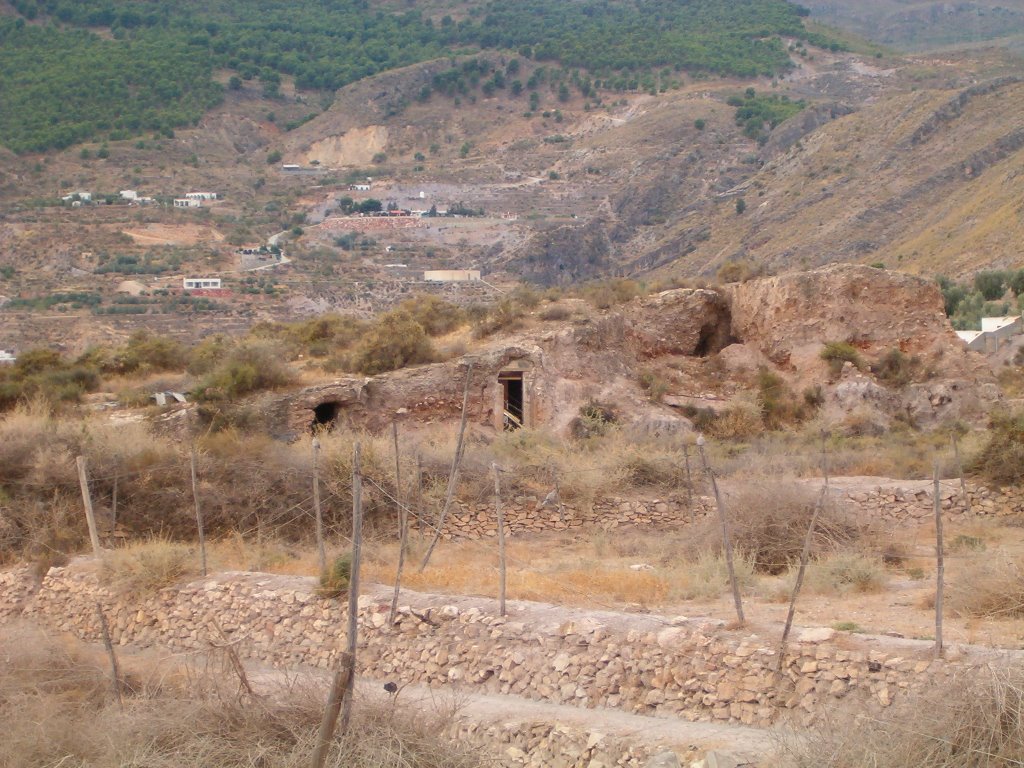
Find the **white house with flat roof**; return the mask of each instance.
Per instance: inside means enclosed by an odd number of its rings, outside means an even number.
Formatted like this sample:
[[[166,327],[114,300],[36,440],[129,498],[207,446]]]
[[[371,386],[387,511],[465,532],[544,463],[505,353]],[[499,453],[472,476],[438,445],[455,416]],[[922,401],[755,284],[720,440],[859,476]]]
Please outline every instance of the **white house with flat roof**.
[[[473,282],[481,280],[481,274],[480,270],[432,270],[424,272],[424,281],[429,282]]]
[[[967,344],[968,349],[985,353],[992,353],[997,351],[1023,332],[1024,332],[1024,323],[1021,315],[1013,316],[985,317],[981,319],[981,331],[976,330],[956,331],[957,335]]]
[[[183,286],[184,290],[218,290],[222,288],[222,282],[220,278],[183,278]]]

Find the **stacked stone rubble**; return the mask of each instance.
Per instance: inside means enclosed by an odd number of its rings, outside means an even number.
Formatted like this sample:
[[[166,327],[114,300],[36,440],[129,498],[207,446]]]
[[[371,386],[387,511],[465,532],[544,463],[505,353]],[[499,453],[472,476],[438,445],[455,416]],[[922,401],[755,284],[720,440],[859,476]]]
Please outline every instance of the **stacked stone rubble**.
[[[919,643],[899,652],[867,646],[852,649],[850,636],[837,641],[830,629],[792,642],[780,675],[776,675],[777,639],[728,631],[718,622],[623,614],[583,615],[569,609],[516,603],[509,618],[497,617],[493,601],[463,598],[457,604],[436,596],[408,593],[395,626],[387,626],[390,592],[383,589],[360,598],[360,673],[377,679],[460,687],[481,692],[517,694],[528,698],[584,707],[609,707],[637,713],[765,725],[784,719],[811,720],[822,709],[850,696],[880,709],[907,690],[940,680],[958,665],[931,660],[929,644]],[[222,630],[241,655],[283,667],[300,664],[331,668],[344,641],[345,609],[340,603],[315,596],[313,579],[233,572],[147,596],[111,594],[85,566],[52,569],[24,613],[36,621],[91,641],[99,638],[95,606],[100,602],[109,619],[115,643],[197,650],[219,643]],[[534,617],[538,610],[547,618],[541,623]]]

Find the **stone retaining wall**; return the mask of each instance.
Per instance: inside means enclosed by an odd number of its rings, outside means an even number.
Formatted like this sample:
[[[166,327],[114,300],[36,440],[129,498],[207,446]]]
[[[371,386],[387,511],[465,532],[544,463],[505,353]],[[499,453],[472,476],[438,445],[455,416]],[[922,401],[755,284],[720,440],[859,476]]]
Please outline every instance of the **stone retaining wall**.
[[[777,638],[728,631],[717,621],[578,610],[514,601],[506,618],[496,616],[494,601],[404,593],[396,627],[386,626],[391,591],[379,588],[360,598],[360,673],[378,679],[463,687],[488,693],[511,693],[535,699],[587,707],[601,706],[639,713],[764,725],[782,720],[811,721],[822,706],[833,707],[846,697],[884,708],[905,691],[941,680],[963,663],[931,660],[929,643],[887,640],[885,646],[823,628],[796,633],[779,675],[775,675]],[[116,596],[100,584],[89,561],[51,570],[23,613],[34,621],[88,640],[98,640],[97,601],[109,617],[115,643],[192,650],[209,648],[223,630],[241,655],[285,667],[301,664],[324,668],[333,666],[344,636],[345,606],[315,596],[313,579],[230,572],[147,596]],[[0,581],[0,604],[8,604],[22,587]]]
[[[688,525],[691,520],[690,506],[685,494],[674,493],[660,498],[648,499],[603,498],[588,506],[565,504],[560,512],[556,506],[543,506],[535,496],[517,496],[504,504],[506,533],[511,535],[582,528],[614,529],[626,526]],[[880,478],[873,485],[870,478],[837,478],[832,489],[833,496],[847,507],[858,519],[887,528],[931,524],[934,518],[932,481],[897,481]],[[963,505],[959,480],[943,480],[940,484],[940,497],[946,519],[960,520],[1001,517],[1024,516],[1024,488],[991,489],[969,483],[970,514]],[[494,503],[466,504],[457,503],[445,527],[444,537],[448,539],[479,539],[497,536]],[[699,521],[715,511],[714,500],[706,496],[694,496],[692,518]],[[722,484],[726,507],[729,502],[729,482]],[[805,484],[816,489],[820,487],[821,480],[807,480]]]

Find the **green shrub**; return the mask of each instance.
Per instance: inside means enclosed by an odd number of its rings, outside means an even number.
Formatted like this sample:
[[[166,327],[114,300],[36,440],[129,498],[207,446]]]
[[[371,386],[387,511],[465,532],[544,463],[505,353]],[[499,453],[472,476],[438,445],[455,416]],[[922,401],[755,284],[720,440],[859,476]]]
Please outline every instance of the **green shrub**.
[[[830,371],[834,377],[840,373],[845,362],[849,362],[859,369],[863,368],[863,361],[857,349],[850,343],[843,341],[835,341],[826,343],[819,356],[829,364]]]
[[[337,598],[345,595],[348,591],[351,579],[352,569],[352,559],[350,553],[345,553],[335,558],[326,571],[320,574],[318,595],[325,598]]]
[[[619,278],[608,280],[592,282],[584,285],[580,291],[582,297],[588,301],[597,309],[606,309],[627,302],[640,295],[642,291],[640,284],[632,280]]]
[[[521,325],[523,313],[520,307],[510,297],[501,300],[496,304],[488,309],[485,316],[476,322],[473,331],[473,336],[478,339],[487,337],[501,331],[513,331]]]
[[[460,307],[430,294],[420,294],[401,303],[396,307],[396,311],[405,313],[422,327],[428,336],[440,336],[454,331],[466,322],[466,312]]]
[[[900,390],[913,382],[918,375],[922,366],[919,358],[915,356],[909,357],[898,349],[894,348],[886,352],[872,368],[872,372],[884,383]]]
[[[759,368],[757,381],[758,387],[758,402],[765,427],[769,429],[778,429],[788,425],[801,422],[807,417],[810,404],[805,400],[798,399],[787,383],[777,374],[763,366]]]
[[[661,402],[664,396],[668,391],[670,387],[670,383],[662,374],[652,368],[641,372],[639,376],[639,381],[641,388],[645,391],[652,402]]]
[[[967,463],[966,469],[997,485],[1018,485],[1024,475],[1024,411],[1014,413],[997,413],[990,416],[989,437],[976,456],[972,457]]]
[[[422,325],[406,312],[397,310],[384,314],[364,336],[355,349],[352,364],[355,370],[368,375],[374,375],[412,365],[432,362],[436,356],[434,348]]]
[[[240,344],[229,351],[226,356],[203,380],[197,388],[200,398],[208,400],[232,399],[255,392],[285,385],[292,380],[292,375],[283,359],[282,351],[276,344],[257,341],[248,341]]]
[[[86,392],[94,391],[100,384],[99,372],[92,362],[69,362],[52,349],[29,349],[19,355],[15,365],[0,367],[0,410],[12,408],[18,403],[40,398],[50,404],[76,401]]]

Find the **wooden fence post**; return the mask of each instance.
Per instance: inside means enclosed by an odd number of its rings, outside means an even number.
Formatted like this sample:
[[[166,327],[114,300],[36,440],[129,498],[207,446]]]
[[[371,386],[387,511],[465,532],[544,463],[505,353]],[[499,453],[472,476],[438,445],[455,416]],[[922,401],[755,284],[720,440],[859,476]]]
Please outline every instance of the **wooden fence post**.
[[[683,450],[686,476],[687,498],[687,502],[691,527],[695,522],[695,512],[693,502],[693,491],[691,471],[688,448],[688,444],[683,442]]]
[[[457,485],[464,445],[464,437],[468,416],[468,402],[473,364],[469,362],[467,368],[462,405],[462,412],[456,448],[448,483],[445,500],[438,518],[437,529],[420,566],[419,571],[422,572],[428,564],[434,550],[442,535],[447,514],[451,505]]]
[[[400,460],[397,423],[393,421],[393,439],[395,451],[396,471],[396,482],[395,501],[398,507],[400,528],[399,539],[400,546],[394,591],[389,616],[388,624],[393,626],[396,616],[405,557],[408,546],[408,508],[401,503],[400,486]]]
[[[704,449],[704,439],[702,435],[697,438],[697,445],[704,470],[710,480],[715,498],[718,511],[728,572],[732,589],[738,624],[744,624],[745,620],[739,586],[735,571],[732,546],[729,531],[726,510],[713,471],[708,463]]]
[[[503,509],[502,504],[500,482],[500,469],[496,463],[492,463],[492,469],[494,477],[498,543],[499,547],[499,615],[503,617],[506,615],[506,594],[507,572]]]
[[[322,509],[321,504],[319,480],[319,457],[321,445],[317,437],[313,437],[311,445],[312,449],[313,471],[313,500],[315,515],[315,529],[320,573],[324,575],[327,571],[327,561],[324,537]]]
[[[933,489],[935,522],[937,567],[936,574],[935,623],[935,658],[941,657],[943,653],[943,611],[944,589],[944,549],[939,476],[939,463],[936,458],[934,468]]]
[[[361,445],[357,441],[354,446],[352,488],[353,500],[353,528],[350,582],[348,600],[347,654],[350,660],[351,670],[343,696],[341,722],[341,733],[346,733],[350,721],[353,702],[358,631],[358,606],[362,537],[362,480],[360,463],[361,459]]]
[[[423,502],[422,456],[421,453],[417,452],[417,504],[418,526],[420,538],[424,537],[426,528],[425,513]]]
[[[335,672],[318,734],[317,743],[311,761],[312,768],[323,768],[336,726],[344,695],[353,676],[354,668],[353,660],[348,653],[344,652],[340,654],[338,665]]]
[[[560,523],[565,524],[566,520],[564,512],[564,503],[563,505],[560,489],[560,484],[557,469],[553,466],[551,471],[552,475],[553,484],[559,517]]]
[[[959,452],[958,441],[955,433],[952,433],[951,438],[954,451],[954,455],[960,480],[961,492],[965,508],[965,513],[968,517],[971,513],[971,504],[965,480],[964,472]]]
[[[119,708],[123,710],[123,701],[121,690],[119,667],[113,646],[108,622],[103,612],[101,604],[97,601],[96,606],[96,610],[99,621],[103,642],[108,655],[111,667],[111,673],[112,689],[115,695]]]
[[[117,515],[118,497],[119,475],[119,461],[115,454],[114,463],[114,467],[111,510],[111,521],[110,532],[111,546],[116,542],[116,531]]]
[[[201,562],[201,572],[204,577],[207,575],[207,560],[205,544],[205,537],[203,520],[198,490],[197,473],[197,458],[195,444],[193,441],[190,451],[190,464],[191,480],[199,542]]]
[[[84,456],[77,456],[76,461],[81,491],[91,545],[95,558],[100,558],[102,554],[89,486],[86,465],[86,460]]]
[[[829,488],[829,473],[824,439],[823,437],[822,455],[823,487],[814,508],[803,545],[797,576],[791,595],[787,617],[782,636],[776,664],[776,672],[781,671],[783,664],[788,641],[795,615],[795,607],[803,583],[813,541],[813,535],[820,513],[823,509],[827,499]]]

